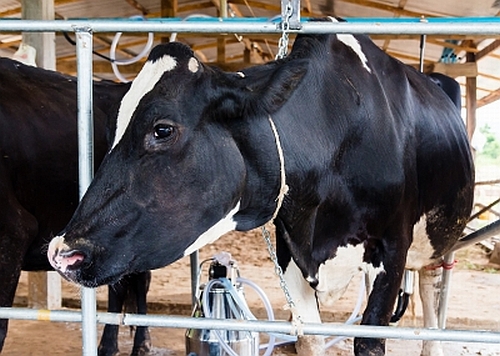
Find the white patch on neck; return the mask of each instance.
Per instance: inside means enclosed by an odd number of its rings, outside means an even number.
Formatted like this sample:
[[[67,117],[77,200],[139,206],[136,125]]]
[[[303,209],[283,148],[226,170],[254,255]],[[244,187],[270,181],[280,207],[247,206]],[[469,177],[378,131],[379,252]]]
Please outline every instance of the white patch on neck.
[[[146,62],[136,78],[133,81],[129,90],[122,99],[118,113],[115,136],[111,150],[117,145],[123,136],[129,124],[133,114],[139,103],[142,97],[152,90],[165,72],[170,71],[176,67],[176,59],[168,55],[166,55],[153,62],[149,61]]]
[[[199,63],[197,59],[193,57],[189,60],[188,64],[188,68],[192,73],[196,73],[198,71],[199,67]]]
[[[232,217],[239,211],[240,205],[239,201],[236,206],[222,219],[197,238],[197,240],[184,251],[184,256],[188,255],[194,252],[204,246],[215,241],[224,234],[235,229],[237,224]]]
[[[356,53],[360,60],[364,68],[370,73],[371,73],[371,69],[369,68],[367,64],[367,60],[366,56],[362,50],[361,46],[358,41],[353,35],[347,34],[338,34],[336,35],[338,39],[338,40],[342,42],[347,46],[349,47]],[[336,22],[338,23],[339,21],[333,17],[329,17],[329,18],[332,22]]]
[[[431,244],[429,236],[427,235],[426,228],[427,215],[425,213],[417,223],[414,227],[413,232],[413,240],[411,245],[408,251],[406,263],[406,269],[415,270],[419,270],[423,267],[429,265],[434,261],[430,257],[435,253],[434,249]],[[432,211],[428,213],[432,215]]]

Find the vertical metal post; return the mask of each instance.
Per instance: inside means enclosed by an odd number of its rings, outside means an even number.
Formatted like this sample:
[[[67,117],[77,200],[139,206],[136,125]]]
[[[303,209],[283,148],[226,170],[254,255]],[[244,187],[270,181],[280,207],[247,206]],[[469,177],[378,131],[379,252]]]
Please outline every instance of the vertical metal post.
[[[199,287],[199,252],[197,249],[196,251],[190,254],[191,279],[192,304],[193,308],[196,306],[196,297]]]
[[[79,28],[75,30],[76,34],[77,52],[77,73],[78,117],[77,121],[78,125],[78,150],[79,172],[79,195],[81,200],[89,186],[93,177],[93,111],[93,102],[92,59],[92,44],[93,38],[90,28]],[[81,295],[82,323],[82,351],[84,356],[97,356],[97,320],[96,297],[95,289],[87,288],[81,288]]]
[[[438,313],[438,329],[445,329],[446,325],[447,311],[451,284],[452,268],[443,268],[442,276],[441,281],[441,288],[439,300]],[[453,265],[455,252],[450,252],[444,256],[443,263],[444,266],[449,266]]]
[[[419,64],[419,68],[420,72],[424,72],[425,50],[425,46],[426,36],[424,33],[420,38],[420,51]]]

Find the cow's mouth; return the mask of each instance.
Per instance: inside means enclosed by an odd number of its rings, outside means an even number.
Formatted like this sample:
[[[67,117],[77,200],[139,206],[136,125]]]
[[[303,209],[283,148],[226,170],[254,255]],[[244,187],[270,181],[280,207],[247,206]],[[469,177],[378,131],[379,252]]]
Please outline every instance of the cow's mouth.
[[[118,281],[127,271],[117,271],[117,268],[104,268],[96,269],[95,264],[89,253],[85,252],[84,249],[72,248],[65,243],[64,236],[57,236],[50,242],[47,254],[48,259],[53,268],[57,271],[67,280],[81,285],[86,287],[93,288],[107,284],[112,284]]]

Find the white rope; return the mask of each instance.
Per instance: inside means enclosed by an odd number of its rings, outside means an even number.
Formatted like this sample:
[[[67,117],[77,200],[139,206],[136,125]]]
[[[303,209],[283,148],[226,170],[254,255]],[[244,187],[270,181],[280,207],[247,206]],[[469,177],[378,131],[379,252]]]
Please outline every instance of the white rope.
[[[276,209],[271,220],[273,220],[276,218],[281,207],[285,196],[289,189],[288,185],[286,183],[286,177],[284,157],[279,135],[276,127],[271,117],[272,116],[268,116],[269,121],[274,135],[278,154],[280,163],[280,178],[281,182],[280,189],[278,195],[276,199],[277,203]]]
[[[303,335],[303,324],[302,319],[289,292],[288,287],[284,279],[283,272],[277,260],[276,252],[270,238],[270,234],[263,224],[262,229],[263,236],[265,240],[272,260],[275,266],[275,271],[280,280],[280,285],[285,295],[288,304],[286,309],[289,309],[292,315],[292,329],[290,334],[301,336]],[[278,154],[280,163],[280,189],[276,198],[277,204],[275,211],[271,220],[274,220],[277,216],[282,205],[285,196],[289,189],[288,185],[286,183],[286,177],[284,156],[279,135],[276,127],[270,115],[268,117],[275,139]]]

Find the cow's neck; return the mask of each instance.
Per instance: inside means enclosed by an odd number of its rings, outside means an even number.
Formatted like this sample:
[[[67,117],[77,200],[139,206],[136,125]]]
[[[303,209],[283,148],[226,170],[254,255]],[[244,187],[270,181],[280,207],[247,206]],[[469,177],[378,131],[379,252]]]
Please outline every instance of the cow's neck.
[[[288,187],[286,183],[285,156],[280,138],[279,131],[272,117],[268,115],[267,119],[262,119],[257,122],[253,121],[244,131],[239,126],[234,132],[235,138],[239,145],[247,166],[247,184],[242,197],[242,207],[235,217],[237,224],[236,229],[244,231],[255,228],[275,219],[283,203]],[[245,132],[244,136],[240,132]]]

